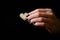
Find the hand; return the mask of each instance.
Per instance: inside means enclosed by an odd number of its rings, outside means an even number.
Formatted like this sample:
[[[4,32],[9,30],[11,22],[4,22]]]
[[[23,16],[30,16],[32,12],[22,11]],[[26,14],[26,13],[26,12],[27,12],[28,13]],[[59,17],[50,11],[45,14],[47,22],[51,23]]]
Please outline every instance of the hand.
[[[41,27],[44,27],[47,31],[48,29],[48,32],[52,33],[56,33],[60,32],[60,23],[56,16],[54,14],[51,9],[46,9],[48,8],[44,9],[37,9],[29,13],[29,16],[27,18],[31,24],[32,22],[33,24],[33,25]]]

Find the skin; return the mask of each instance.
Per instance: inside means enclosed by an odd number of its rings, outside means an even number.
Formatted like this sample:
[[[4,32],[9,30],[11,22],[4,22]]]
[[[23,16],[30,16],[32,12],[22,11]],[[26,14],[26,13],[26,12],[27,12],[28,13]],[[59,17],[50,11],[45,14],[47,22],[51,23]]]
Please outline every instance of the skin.
[[[47,32],[54,33],[59,33],[60,31],[60,22],[55,15],[52,10],[53,9],[46,8],[44,9],[38,9],[34,10],[31,12],[29,12],[29,16],[26,18],[28,19],[30,23],[35,23],[32,25],[36,26],[43,27],[47,30],[49,31]]]

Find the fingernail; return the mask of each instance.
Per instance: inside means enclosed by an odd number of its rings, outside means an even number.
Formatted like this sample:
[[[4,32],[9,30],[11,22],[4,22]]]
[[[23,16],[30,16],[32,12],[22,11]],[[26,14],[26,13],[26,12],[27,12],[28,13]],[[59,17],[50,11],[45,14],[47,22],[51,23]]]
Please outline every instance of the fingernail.
[[[30,15],[25,16],[28,17]]]
[[[26,21],[30,22],[30,20],[26,19]]]
[[[31,23],[34,24],[35,24],[35,22]]]
[[[34,21],[33,23],[29,23],[33,25],[34,24],[36,23]]]
[[[26,20],[28,20],[27,18]]]
[[[30,20],[26,20],[29,22],[30,22]]]

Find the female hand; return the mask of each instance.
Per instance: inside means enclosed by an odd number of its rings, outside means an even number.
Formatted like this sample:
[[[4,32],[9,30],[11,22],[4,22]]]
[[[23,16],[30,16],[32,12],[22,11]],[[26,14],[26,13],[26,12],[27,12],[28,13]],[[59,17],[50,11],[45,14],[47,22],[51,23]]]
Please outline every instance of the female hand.
[[[48,8],[44,9],[37,9],[29,13],[29,16],[27,18],[31,24],[32,22],[33,24],[33,25],[41,27],[44,27],[47,31],[48,29],[48,32],[52,33],[56,33],[60,32],[60,22],[59,21],[52,11],[52,9],[46,9]]]

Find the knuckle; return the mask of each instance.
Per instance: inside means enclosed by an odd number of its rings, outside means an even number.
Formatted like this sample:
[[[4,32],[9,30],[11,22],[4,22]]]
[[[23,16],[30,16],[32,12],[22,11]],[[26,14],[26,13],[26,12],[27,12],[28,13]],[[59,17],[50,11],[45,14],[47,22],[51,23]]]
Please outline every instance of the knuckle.
[[[42,21],[44,19],[42,17],[38,19]]]
[[[41,21],[42,20],[45,18],[41,17]]]
[[[40,9],[37,9],[37,12],[40,12]]]
[[[55,14],[51,13],[49,14],[52,16]]]
[[[53,9],[49,8],[47,8],[45,9],[51,11]]]
[[[46,23],[44,21],[43,25],[45,26]]]
[[[39,17],[40,15],[40,13],[38,12],[34,14],[34,15]]]
[[[35,20],[31,19],[30,22],[33,22]]]
[[[47,24],[44,22],[43,21],[42,26],[45,26]]]

